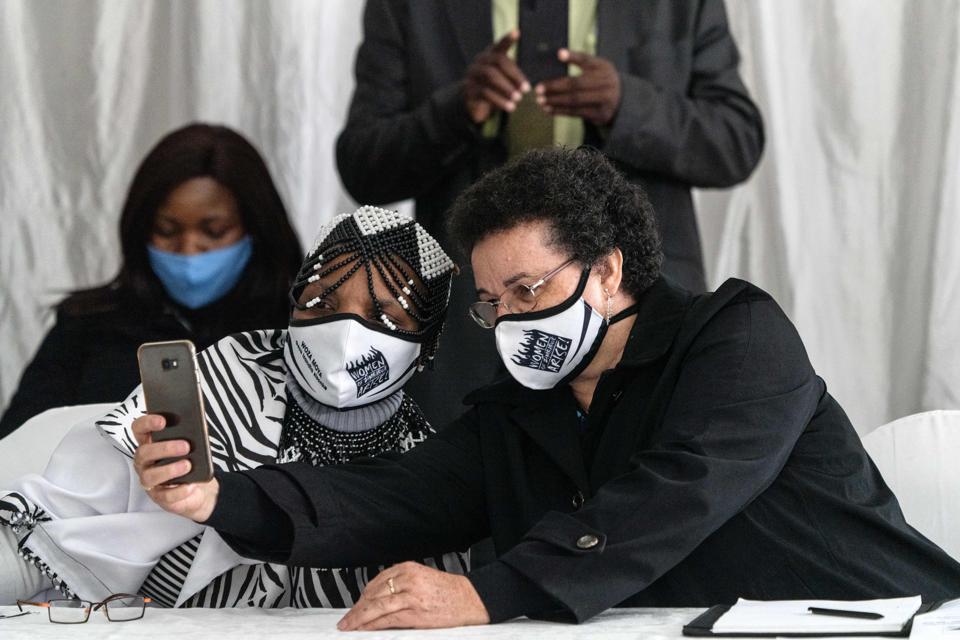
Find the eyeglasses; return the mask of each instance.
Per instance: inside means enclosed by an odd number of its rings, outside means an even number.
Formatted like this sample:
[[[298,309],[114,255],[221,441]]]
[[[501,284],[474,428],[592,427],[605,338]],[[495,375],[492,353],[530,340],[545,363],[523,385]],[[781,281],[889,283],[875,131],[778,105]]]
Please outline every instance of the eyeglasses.
[[[534,284],[516,284],[509,288],[497,299],[489,301],[478,301],[471,304],[469,308],[469,315],[481,328],[490,329],[495,326],[497,319],[497,307],[502,306],[510,313],[525,313],[533,310],[537,304],[538,290],[552,278],[577,259],[572,258],[543,275]],[[511,302],[507,302],[506,298],[508,294]]]
[[[21,600],[17,600],[18,609],[23,613],[23,605],[43,607],[47,609],[50,622],[61,624],[77,624],[87,622],[91,612],[102,608],[108,620],[112,622],[123,622],[141,619],[144,615],[146,604],[151,602],[150,598],[137,595],[125,594],[114,594],[100,602],[94,603],[83,600],[76,600],[60,599],[47,602],[36,602]]]

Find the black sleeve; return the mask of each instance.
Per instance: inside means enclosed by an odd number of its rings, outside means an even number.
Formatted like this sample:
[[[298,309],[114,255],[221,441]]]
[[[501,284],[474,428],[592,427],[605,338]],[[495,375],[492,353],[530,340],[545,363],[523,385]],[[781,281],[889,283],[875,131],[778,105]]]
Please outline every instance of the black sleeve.
[[[267,493],[247,474],[217,472],[216,476],[220,484],[217,506],[204,524],[215,529],[236,552],[246,557],[255,558],[268,562],[287,563],[292,551],[294,536],[291,520],[286,511],[271,500]],[[493,623],[501,622],[523,615],[548,615],[552,613],[562,618],[566,612],[558,603],[527,578],[504,563],[495,561],[471,572],[467,575],[485,606]],[[308,502],[299,490],[288,497],[297,497],[288,508],[309,509]]]
[[[699,7],[691,40],[685,43],[692,57],[691,77],[686,92],[659,86],[649,79],[621,72],[621,104],[603,147],[605,154],[637,170],[658,173],[697,187],[727,187],[745,180],[759,161],[764,143],[762,118],[738,75],[739,54],[729,30],[722,0],[703,0]]]
[[[280,562],[288,555],[293,539],[293,533],[290,520],[286,513],[270,500],[269,496],[254,482],[244,474],[218,471],[214,472],[219,484],[217,503],[211,515],[203,524],[215,529],[234,550],[246,557],[255,558],[268,562]]]
[[[573,621],[567,610],[557,601],[540,588],[532,581],[503,562],[495,561],[470,572],[467,576],[487,610],[491,623],[498,623],[522,616],[568,622]]]
[[[205,524],[216,529],[230,546],[241,555],[266,561],[308,566],[350,566],[400,561],[468,546],[488,534],[480,477],[479,450],[469,415],[402,456],[387,456],[328,467],[293,464],[264,467],[246,473],[216,473],[221,486],[217,506]],[[566,611],[527,577],[498,561],[467,574],[494,623],[523,615],[557,613],[562,616]]]
[[[406,453],[355,460],[347,464],[322,467],[301,463],[265,466],[246,472],[217,476],[222,480],[218,503],[207,524],[225,534],[224,539],[240,553],[248,557],[300,566],[323,567],[360,566],[398,562],[466,548],[489,534],[483,495],[483,472],[474,427],[468,415]]]
[[[824,387],[811,368],[797,332],[771,299],[737,303],[720,311],[699,334],[688,353],[654,443],[635,452],[630,460],[631,471],[604,484],[578,511],[571,513],[550,512],[532,527],[522,540],[497,560],[521,574],[558,602],[580,622],[635,595],[679,563],[709,536],[773,483],[815,411]],[[577,540],[588,542],[582,549]]]
[[[469,118],[462,96],[460,82],[441,87],[426,99],[414,105],[410,92],[406,45],[408,17],[404,3],[385,0],[368,0],[364,15],[364,39],[358,51],[355,68],[356,85],[345,126],[336,143],[336,161],[343,184],[356,201],[372,204],[381,204],[418,196],[455,169],[475,145],[483,142],[480,131]]]
[[[41,344],[35,356],[23,373],[18,388],[0,422],[0,438],[12,433],[30,418],[50,408],[75,404],[75,392],[82,359],[79,352],[84,348],[78,337],[77,322],[59,312],[55,324]]]

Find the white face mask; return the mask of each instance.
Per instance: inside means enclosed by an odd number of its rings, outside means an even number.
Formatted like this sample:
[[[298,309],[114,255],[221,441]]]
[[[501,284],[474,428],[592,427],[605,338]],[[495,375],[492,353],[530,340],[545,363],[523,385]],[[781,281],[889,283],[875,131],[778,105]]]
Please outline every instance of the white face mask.
[[[593,358],[604,338],[608,324],[604,317],[591,307],[582,296],[590,272],[585,272],[575,293],[560,305],[540,311],[505,315],[498,320],[495,329],[496,345],[501,358],[512,377],[525,387],[538,390],[549,389],[573,379],[582,372]]]
[[[374,403],[398,391],[417,369],[416,363],[421,351],[421,344],[369,328],[357,317],[342,317],[309,321],[290,322],[284,356],[288,371],[305,392],[322,404],[337,408],[350,408]]]

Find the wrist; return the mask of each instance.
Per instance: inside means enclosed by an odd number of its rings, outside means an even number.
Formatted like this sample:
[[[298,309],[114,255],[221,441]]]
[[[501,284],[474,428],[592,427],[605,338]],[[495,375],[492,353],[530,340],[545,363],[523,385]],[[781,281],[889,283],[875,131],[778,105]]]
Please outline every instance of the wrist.
[[[216,506],[219,494],[220,486],[218,479],[215,477],[210,481],[199,486],[203,494],[203,501],[201,506],[192,518],[194,521],[202,524],[208,520],[212,514]]]
[[[465,576],[459,576],[467,595],[469,603],[470,618],[466,622],[466,624],[473,625],[485,625],[490,624],[491,619],[486,607],[470,579]]]

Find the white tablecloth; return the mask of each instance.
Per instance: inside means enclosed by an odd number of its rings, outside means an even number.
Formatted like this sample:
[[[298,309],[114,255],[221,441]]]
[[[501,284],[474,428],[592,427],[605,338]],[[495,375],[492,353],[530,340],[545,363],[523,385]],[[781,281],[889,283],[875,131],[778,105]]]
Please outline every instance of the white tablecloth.
[[[589,639],[644,640],[682,638],[681,627],[704,610],[700,609],[617,609],[606,612],[581,625],[550,623],[521,619],[504,624],[453,629],[343,633],[336,630],[336,623],[347,610],[321,609],[147,609],[144,619],[128,622],[108,622],[102,613],[94,611],[86,624],[67,626],[49,623],[45,610],[35,609],[36,614],[10,619],[0,619],[0,637],[4,640],[86,639],[175,638],[179,640],[193,640],[210,638],[290,640],[336,638],[343,640],[353,637],[374,640],[389,638],[494,638],[499,639],[549,637],[553,640]],[[18,613],[16,607],[0,607],[0,614]]]
[[[489,638],[499,640],[548,637],[552,640],[661,640],[682,638],[682,626],[702,613],[703,609],[612,609],[581,625],[551,623],[522,619],[498,625],[424,631],[420,630],[343,633],[336,630],[336,624],[346,611],[333,609],[156,609],[148,609],[143,619],[124,623],[109,623],[101,612],[93,612],[88,623],[68,626],[49,623],[46,612],[38,609],[31,615],[9,619],[0,619],[0,640],[85,639],[175,638],[179,640],[196,640],[209,638],[291,640],[317,640],[326,638],[376,640],[399,638]],[[18,613],[16,607],[0,607],[0,614]]]

